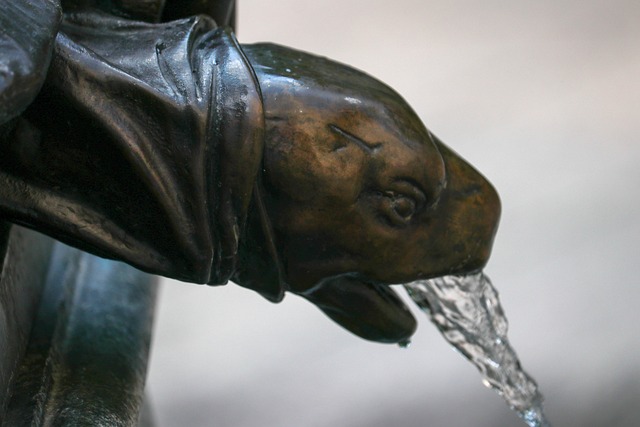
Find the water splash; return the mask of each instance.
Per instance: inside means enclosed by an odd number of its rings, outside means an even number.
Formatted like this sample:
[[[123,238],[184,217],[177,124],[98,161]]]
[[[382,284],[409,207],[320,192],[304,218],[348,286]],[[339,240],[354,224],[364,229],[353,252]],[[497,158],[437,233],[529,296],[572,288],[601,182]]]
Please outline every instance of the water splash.
[[[498,298],[498,293],[487,276],[481,273],[465,276],[447,276],[435,279],[415,281],[404,285],[412,299],[430,318],[445,338],[450,343],[480,370],[485,385],[497,391],[509,405],[531,427],[551,427],[542,410],[542,397],[535,382],[521,367],[517,355],[508,342],[507,335],[508,324]]]

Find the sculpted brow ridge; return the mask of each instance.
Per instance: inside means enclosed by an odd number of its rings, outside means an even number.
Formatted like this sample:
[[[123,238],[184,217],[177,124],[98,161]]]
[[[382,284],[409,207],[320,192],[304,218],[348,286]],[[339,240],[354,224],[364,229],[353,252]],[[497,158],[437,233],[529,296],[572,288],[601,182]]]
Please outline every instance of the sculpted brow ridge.
[[[352,142],[356,144],[360,148],[367,153],[371,154],[381,147],[383,143],[371,143],[367,142],[347,131],[334,124],[329,124],[328,127],[334,132]]]

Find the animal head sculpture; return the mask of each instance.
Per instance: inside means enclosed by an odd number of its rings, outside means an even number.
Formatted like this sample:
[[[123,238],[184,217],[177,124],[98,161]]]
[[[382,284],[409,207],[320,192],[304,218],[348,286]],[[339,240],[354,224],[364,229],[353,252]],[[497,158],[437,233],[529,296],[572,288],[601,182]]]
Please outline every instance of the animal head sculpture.
[[[387,285],[451,274],[469,273],[482,268],[488,259],[499,217],[500,205],[497,194],[488,181],[429,132],[405,101],[392,89],[366,74],[327,59],[275,45],[243,46],[258,78],[263,97],[266,126],[263,185],[266,212],[272,223],[284,288],[316,304],[335,321],[364,338],[390,342],[405,341],[415,329],[415,321],[402,302]],[[264,274],[262,278],[277,276]]]
[[[43,231],[60,240],[102,256],[123,260],[143,270],[187,281],[223,285],[229,278],[277,302],[287,290],[308,299],[341,325],[364,338],[385,342],[403,342],[415,331],[415,319],[388,285],[437,276],[475,272],[487,263],[501,208],[496,192],[480,174],[432,135],[400,96],[384,84],[363,73],[333,61],[283,47],[265,44],[240,46],[231,33],[202,15],[168,23],[144,23],[93,12],[68,14],[55,41],[49,73],[35,102],[18,118],[0,128],[0,217]]]

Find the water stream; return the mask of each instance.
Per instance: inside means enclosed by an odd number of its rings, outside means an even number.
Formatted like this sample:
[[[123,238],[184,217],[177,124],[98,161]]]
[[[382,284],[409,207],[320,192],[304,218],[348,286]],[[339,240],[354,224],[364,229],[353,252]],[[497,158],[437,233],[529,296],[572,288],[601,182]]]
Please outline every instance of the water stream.
[[[465,276],[447,276],[434,279],[416,281],[404,285],[412,299],[429,317],[445,338],[450,343],[479,369],[483,377],[483,384],[497,391],[509,405],[531,427],[551,427],[542,410],[542,397],[535,382],[521,367],[517,356],[507,339],[507,321],[498,298],[498,293],[487,276],[481,273]]]

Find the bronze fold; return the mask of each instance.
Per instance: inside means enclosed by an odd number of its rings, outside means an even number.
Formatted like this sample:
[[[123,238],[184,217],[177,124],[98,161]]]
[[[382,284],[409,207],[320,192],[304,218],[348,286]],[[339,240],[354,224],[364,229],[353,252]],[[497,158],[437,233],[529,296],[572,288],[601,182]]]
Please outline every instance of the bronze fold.
[[[237,262],[238,249],[261,160],[263,147],[263,116],[259,90],[253,73],[230,30],[218,28],[211,18],[201,16],[160,24],[149,24],[96,13],[68,14],[56,41],[52,62],[41,94],[20,119],[14,132],[0,146],[0,214],[9,220],[44,231],[52,237],[103,257],[121,260],[147,272],[196,283],[224,284],[232,276]]]

